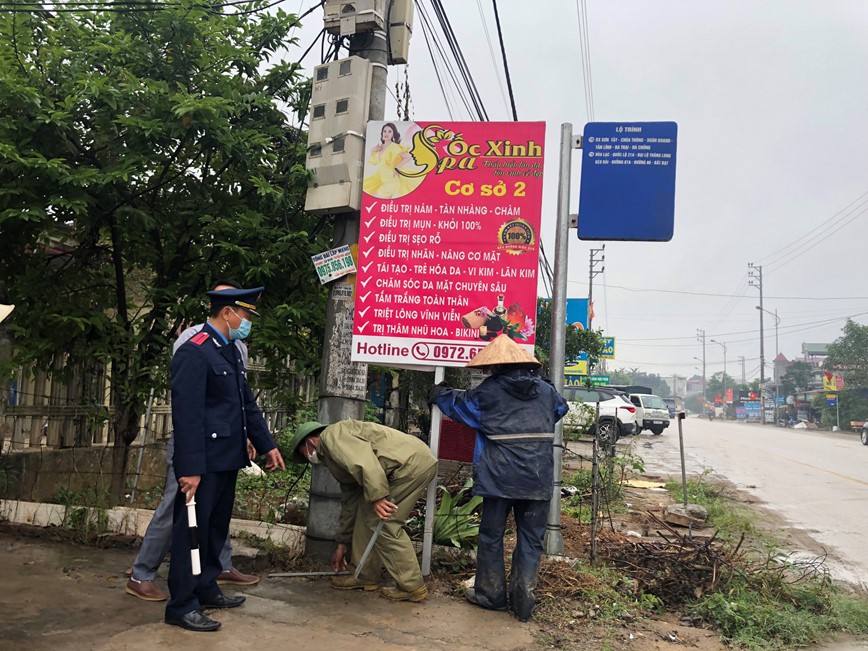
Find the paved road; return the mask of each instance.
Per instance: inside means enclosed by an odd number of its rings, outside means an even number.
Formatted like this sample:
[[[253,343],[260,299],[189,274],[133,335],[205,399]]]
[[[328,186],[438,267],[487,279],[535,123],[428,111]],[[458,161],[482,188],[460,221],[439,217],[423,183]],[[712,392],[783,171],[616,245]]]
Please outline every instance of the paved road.
[[[835,577],[868,588],[868,471],[868,447],[862,446],[856,434],[790,429],[691,417],[683,422],[686,467],[689,477],[711,469],[754,496],[797,528],[808,533],[830,553],[829,566]],[[637,449],[645,461],[647,471],[680,475],[680,461],[677,426],[673,423],[662,436],[653,436],[646,432],[641,435]]]

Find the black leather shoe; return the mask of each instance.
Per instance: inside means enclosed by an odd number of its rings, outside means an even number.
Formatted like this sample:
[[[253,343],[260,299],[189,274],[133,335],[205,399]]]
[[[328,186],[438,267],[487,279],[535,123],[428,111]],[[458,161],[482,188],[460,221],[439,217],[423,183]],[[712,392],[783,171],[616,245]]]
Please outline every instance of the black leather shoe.
[[[205,616],[201,610],[189,612],[178,618],[166,618],[165,623],[183,628],[195,632],[207,632],[216,631],[221,628],[221,623]]]
[[[234,608],[242,605],[246,601],[246,597],[242,596],[228,596],[221,594],[214,601],[206,603],[200,601],[200,606],[204,609],[219,609]]]

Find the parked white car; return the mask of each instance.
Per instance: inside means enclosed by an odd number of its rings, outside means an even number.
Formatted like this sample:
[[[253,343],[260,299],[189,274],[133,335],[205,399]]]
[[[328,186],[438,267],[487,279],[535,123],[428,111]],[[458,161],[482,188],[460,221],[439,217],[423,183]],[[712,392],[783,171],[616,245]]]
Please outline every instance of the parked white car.
[[[655,435],[660,435],[669,426],[670,422],[669,410],[663,399],[658,396],[651,394],[630,394],[629,399],[636,408],[635,420],[637,427],[637,433],[643,430],[649,430]]]
[[[589,428],[595,415],[596,403],[600,404],[599,435],[601,441],[614,443],[620,437],[637,433],[635,416],[637,411],[626,395],[616,390],[603,387],[565,387],[564,396],[569,403],[570,409],[564,420],[564,428],[583,431]]]

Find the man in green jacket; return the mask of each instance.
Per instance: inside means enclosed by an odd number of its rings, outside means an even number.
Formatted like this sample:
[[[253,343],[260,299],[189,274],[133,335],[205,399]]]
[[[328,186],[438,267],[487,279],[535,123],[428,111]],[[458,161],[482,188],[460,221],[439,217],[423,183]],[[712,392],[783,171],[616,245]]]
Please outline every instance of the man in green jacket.
[[[338,545],[331,561],[336,572],[347,568],[347,544],[351,550],[350,563],[357,566],[380,521],[385,524],[357,580],[353,575],[332,577],[332,586],[338,589],[378,590],[382,566],[396,582],[396,588],[382,588],[381,596],[396,601],[423,601],[428,594],[414,548],[403,526],[414,505],[437,473],[437,460],[426,445],[418,438],[379,424],[354,420],[344,420],[328,426],[315,422],[304,423],[298,427],[292,442],[292,457],[299,462],[323,463],[337,480],[341,488],[341,507],[340,522],[336,538]]]

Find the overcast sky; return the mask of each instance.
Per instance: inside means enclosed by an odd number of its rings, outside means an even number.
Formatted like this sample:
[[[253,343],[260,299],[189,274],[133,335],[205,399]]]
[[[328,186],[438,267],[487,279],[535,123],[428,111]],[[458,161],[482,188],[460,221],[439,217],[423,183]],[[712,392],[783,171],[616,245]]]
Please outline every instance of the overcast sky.
[[[847,316],[868,324],[866,269],[868,225],[868,3],[863,0],[655,0],[615,0],[586,2],[594,115],[586,111],[577,0],[501,0],[498,4],[520,120],[547,122],[546,186],[542,239],[551,259],[555,246],[555,219],[560,125],[568,121],[579,135],[587,121],[676,121],[679,129],[674,238],[668,243],[609,242],[606,246],[605,273],[595,279],[596,322],[617,341],[615,367],[635,367],[664,375],[693,375],[703,353],[696,329],[705,329],[707,375],[723,370],[723,348],[709,340],[726,343],[727,373],[740,381],[742,355],[748,380],[759,376],[759,291],[748,285],[748,262],[763,265],[765,309],[778,312],[780,351],[790,359],[801,354],[802,342],[831,342],[838,336]],[[492,4],[487,0],[443,0],[491,120],[510,120]],[[450,117],[425,45],[418,11],[410,51],[409,76],[415,120],[446,120]],[[568,296],[587,297],[588,254],[594,243],[578,241],[575,230],[570,233]],[[312,13],[298,32],[300,54],[322,28],[320,11]],[[771,377],[775,346],[774,317],[765,315],[766,377]],[[581,163],[579,151],[574,152],[571,213],[578,210]],[[394,66],[389,72],[390,88],[404,76],[404,66]],[[288,11],[311,6],[312,1],[287,0],[282,6]],[[451,104],[456,121],[472,119],[462,107]],[[319,64],[318,46],[304,63]],[[391,97],[386,118],[396,117]],[[432,17],[430,0],[419,0]]]

